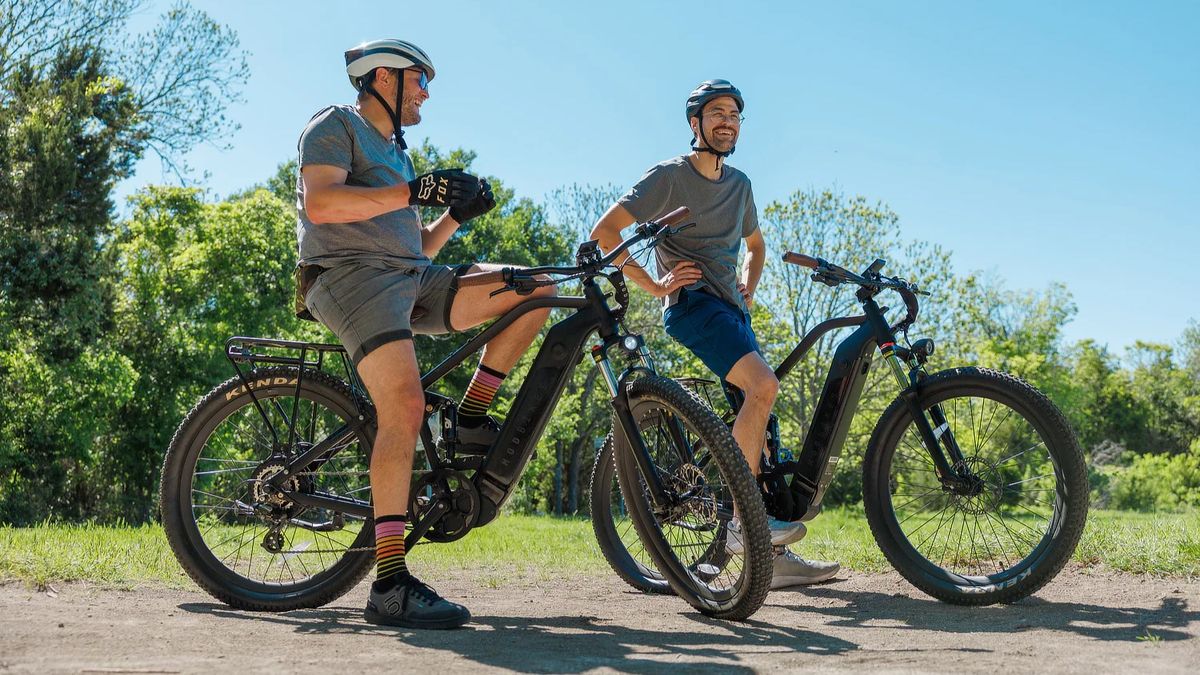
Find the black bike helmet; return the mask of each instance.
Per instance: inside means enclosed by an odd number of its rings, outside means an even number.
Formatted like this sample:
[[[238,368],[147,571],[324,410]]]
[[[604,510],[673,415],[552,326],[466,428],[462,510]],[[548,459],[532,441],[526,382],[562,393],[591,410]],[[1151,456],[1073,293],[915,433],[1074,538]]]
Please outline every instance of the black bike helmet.
[[[727,96],[733,98],[740,113],[744,111],[744,100],[739,90],[729,80],[719,79],[711,79],[703,82],[693,90],[687,100],[686,107],[686,118],[690,121],[692,117],[700,118],[707,103],[716,98]],[[691,138],[691,145],[693,149],[704,152],[708,152],[722,158],[731,155],[736,148],[732,148],[726,152],[722,152],[712,149],[703,134],[703,127],[701,123],[700,130],[700,136],[706,147],[702,148],[696,148],[696,137]]]
[[[434,79],[435,71],[430,58],[424,51],[412,43],[397,39],[381,39],[360,44],[344,53],[347,74],[355,90],[369,92],[385,107],[393,121],[395,142],[403,149],[407,147],[403,139],[400,116],[403,86],[403,77],[399,82],[395,106],[389,105],[377,92],[372,85],[376,68],[382,67],[401,70],[416,67],[423,71],[428,81]]]

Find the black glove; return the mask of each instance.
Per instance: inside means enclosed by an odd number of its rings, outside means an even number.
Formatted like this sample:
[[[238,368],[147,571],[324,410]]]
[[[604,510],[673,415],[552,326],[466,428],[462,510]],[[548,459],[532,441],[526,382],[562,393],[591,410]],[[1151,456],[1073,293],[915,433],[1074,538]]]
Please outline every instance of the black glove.
[[[450,217],[460,224],[485,214],[494,208],[496,204],[493,192],[488,182],[483,179],[479,179],[479,193],[472,201],[450,207],[449,211]]]
[[[459,169],[434,170],[420,176],[408,183],[410,191],[409,205],[444,207],[464,204],[473,200],[478,196],[480,188],[480,179]]]

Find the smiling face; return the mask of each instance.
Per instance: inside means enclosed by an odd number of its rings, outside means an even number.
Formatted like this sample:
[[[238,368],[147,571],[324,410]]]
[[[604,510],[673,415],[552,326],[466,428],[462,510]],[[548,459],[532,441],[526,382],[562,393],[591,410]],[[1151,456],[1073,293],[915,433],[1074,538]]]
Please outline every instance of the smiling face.
[[[701,116],[690,120],[693,133],[697,135],[698,147],[709,147],[719,152],[729,152],[736,144],[740,131],[740,115],[735,98],[724,96],[709,101],[702,109]],[[698,134],[702,124],[703,134]]]
[[[404,78],[401,106],[401,126],[412,126],[420,123],[421,118],[420,108],[430,95],[427,89],[428,83],[424,79],[424,73],[419,69],[408,69],[400,70],[381,67],[376,70],[372,86],[391,108],[395,99],[400,77]],[[376,101],[365,89],[359,95],[360,105]],[[422,88],[423,80],[426,88]]]
[[[428,89],[422,89],[423,72],[418,69],[407,69],[400,72],[404,78],[401,107],[401,126],[412,126],[418,124],[421,120],[420,107],[429,97]]]

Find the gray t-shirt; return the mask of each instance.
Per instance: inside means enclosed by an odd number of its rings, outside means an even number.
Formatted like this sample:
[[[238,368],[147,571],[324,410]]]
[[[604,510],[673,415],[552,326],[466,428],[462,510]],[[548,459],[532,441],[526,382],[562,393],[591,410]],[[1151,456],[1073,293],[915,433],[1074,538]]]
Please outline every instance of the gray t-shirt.
[[[658,276],[668,273],[679,261],[696,261],[702,272],[702,280],[690,286],[689,290],[707,287],[711,292],[746,312],[744,300],[736,287],[738,276],[737,264],[742,238],[749,236],[759,227],[750,181],[744,173],[726,164],[720,180],[713,181],[701,175],[684,155],[653,166],[618,202],[641,223],[680,206],[687,206],[691,212],[687,222],[695,221],[696,225],[666,240],[655,248]],[[673,293],[664,300],[664,308],[677,302],[679,293]]]
[[[331,165],[348,171],[346,185],[366,187],[384,187],[414,180],[415,173],[411,160],[389,139],[385,139],[353,106],[338,105],[323,109],[312,118],[301,135],[298,145],[300,169],[310,165]],[[415,268],[430,265],[430,260],[422,253],[420,216],[417,207],[408,207],[356,222],[315,224],[310,221],[304,209],[304,186],[302,178],[297,180],[297,192],[299,257],[302,264],[331,264],[340,259],[375,260],[392,266]]]

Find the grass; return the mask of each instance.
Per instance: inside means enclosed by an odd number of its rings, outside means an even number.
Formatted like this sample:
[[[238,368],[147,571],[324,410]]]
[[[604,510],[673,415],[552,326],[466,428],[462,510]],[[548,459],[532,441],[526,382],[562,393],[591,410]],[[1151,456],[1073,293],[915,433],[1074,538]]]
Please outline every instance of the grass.
[[[42,586],[59,581],[89,581],[117,587],[129,587],[150,581],[181,587],[191,586],[168,547],[161,526],[118,527],[49,524],[30,528],[0,527],[0,580],[19,580]],[[596,543],[588,519],[505,515],[489,526],[475,531],[456,543],[420,545],[409,555],[415,569],[473,571],[485,585],[497,587],[514,577],[550,580],[563,574],[601,575],[610,573]],[[1140,574],[1200,577],[1200,512],[1177,514],[1146,514],[1093,510],[1083,538],[1075,554],[1075,561],[1082,566]],[[798,549],[805,557],[838,560],[850,569],[879,573],[890,568],[872,539],[867,522],[859,510],[831,510],[810,523],[810,534]]]

